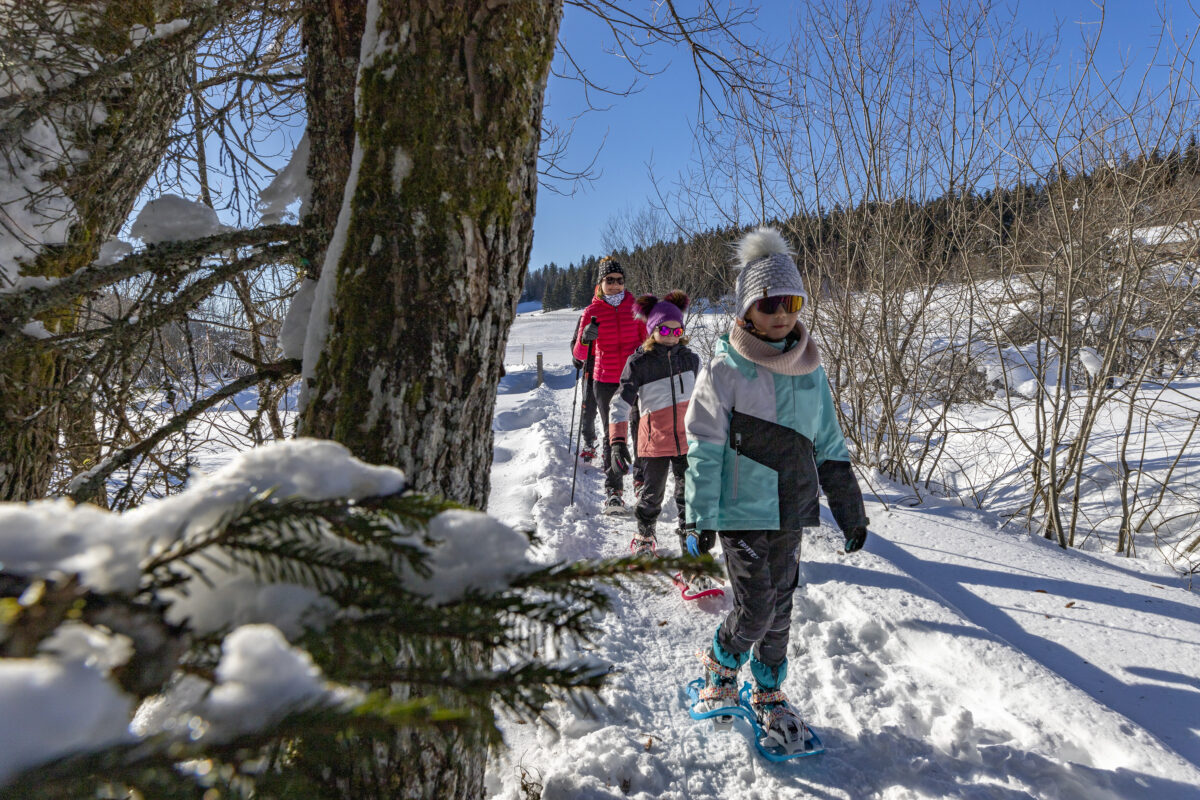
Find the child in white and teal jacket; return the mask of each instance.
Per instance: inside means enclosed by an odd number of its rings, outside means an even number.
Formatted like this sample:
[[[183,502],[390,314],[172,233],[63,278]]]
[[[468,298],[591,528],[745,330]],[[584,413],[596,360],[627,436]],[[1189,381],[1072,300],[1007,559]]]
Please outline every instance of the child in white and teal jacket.
[[[797,554],[803,528],[819,525],[818,490],[824,490],[834,517],[846,537],[846,553],[860,549],[866,538],[868,521],[835,410],[829,384],[816,347],[797,315],[808,295],[781,234],[762,227],[739,242],[740,271],[737,283],[737,326],[718,343],[716,354],[698,378],[687,415],[686,525],[702,540],[719,534],[735,605],[701,653],[707,672],[707,685],[700,697],[709,709],[736,703],[737,670],[748,660],[757,687],[751,702],[768,734],[781,747],[802,747],[809,734],[779,689],[786,674],[792,598],[798,576]]]

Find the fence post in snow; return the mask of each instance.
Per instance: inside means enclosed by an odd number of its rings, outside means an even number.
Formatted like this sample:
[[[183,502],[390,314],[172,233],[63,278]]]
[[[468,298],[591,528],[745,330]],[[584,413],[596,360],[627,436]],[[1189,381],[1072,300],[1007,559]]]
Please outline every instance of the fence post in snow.
[[[543,357],[541,352],[537,352],[536,357],[537,386],[541,387],[543,383]]]

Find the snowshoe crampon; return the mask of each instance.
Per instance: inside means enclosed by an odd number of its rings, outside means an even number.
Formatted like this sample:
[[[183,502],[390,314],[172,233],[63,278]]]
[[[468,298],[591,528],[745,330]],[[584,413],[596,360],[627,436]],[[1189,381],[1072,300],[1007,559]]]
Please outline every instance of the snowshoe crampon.
[[[629,547],[632,556],[639,557],[652,557],[657,556],[656,541],[653,536],[647,537],[638,534],[631,541]]]
[[[741,690],[740,700],[754,731],[756,747],[761,755],[771,761],[782,761],[824,753],[823,744],[817,735],[786,702],[781,692],[752,695],[748,681]],[[759,706],[766,706],[767,710],[755,709],[752,699],[759,701]]]
[[[671,578],[674,585],[679,589],[684,600],[692,601],[707,597],[724,596],[724,588],[715,580],[707,576],[702,576],[690,579],[681,573],[677,573]]]
[[[606,497],[601,510],[604,515],[627,515],[628,509],[624,503],[620,492],[615,492],[611,491],[606,493]]]

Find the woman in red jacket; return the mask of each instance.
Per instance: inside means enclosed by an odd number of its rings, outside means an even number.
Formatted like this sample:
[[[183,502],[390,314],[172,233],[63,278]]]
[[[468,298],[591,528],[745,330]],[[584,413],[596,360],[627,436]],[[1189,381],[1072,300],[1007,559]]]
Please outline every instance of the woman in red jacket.
[[[608,433],[610,404],[619,384],[621,375],[629,356],[649,337],[644,321],[634,318],[635,305],[633,295],[625,290],[625,273],[621,264],[609,255],[599,262],[597,284],[593,301],[583,312],[574,350],[574,357],[583,361],[587,356],[587,347],[581,341],[582,330],[594,316],[599,323],[598,336],[594,344],[594,365],[592,379],[596,403],[600,411],[604,433],[603,462],[606,472],[604,513],[621,513],[625,511],[623,497],[623,474],[613,468],[611,460],[611,442]]]

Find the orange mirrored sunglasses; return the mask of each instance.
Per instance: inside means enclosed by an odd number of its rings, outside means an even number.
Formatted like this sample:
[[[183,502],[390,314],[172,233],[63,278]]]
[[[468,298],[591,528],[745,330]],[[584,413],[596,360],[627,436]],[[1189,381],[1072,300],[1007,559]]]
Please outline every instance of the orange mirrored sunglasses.
[[[789,313],[795,313],[802,309],[804,302],[804,295],[779,295],[761,298],[755,302],[756,309],[765,314],[775,314],[780,308]]]

